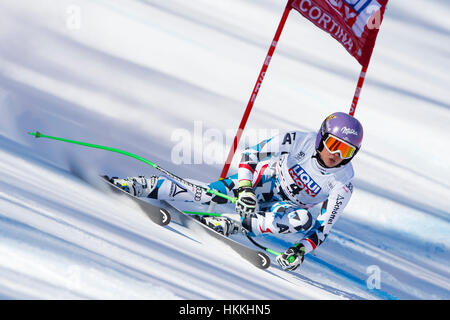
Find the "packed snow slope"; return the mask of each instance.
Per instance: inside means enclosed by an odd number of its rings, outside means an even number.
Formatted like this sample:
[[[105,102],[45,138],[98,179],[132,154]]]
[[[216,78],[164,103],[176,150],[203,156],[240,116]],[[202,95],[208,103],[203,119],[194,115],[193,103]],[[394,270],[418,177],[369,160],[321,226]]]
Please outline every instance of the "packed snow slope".
[[[70,159],[105,175],[126,176],[158,174],[151,167],[123,155],[32,137],[26,133],[37,130],[45,134],[119,148],[144,157],[181,176],[207,182],[216,180],[286,3],[282,0],[172,1],[142,0],[51,0],[45,1],[4,0],[0,1],[0,295],[4,299],[336,299],[450,299],[449,245],[450,223],[449,207],[450,171],[449,160],[450,84],[450,6],[448,1],[390,1],[356,113],[366,129],[363,148],[354,161],[356,174],[353,198],[326,242],[312,255],[308,255],[298,273],[283,272],[274,262],[268,271],[258,270],[227,248],[175,223],[165,228],[152,224],[136,206],[91,188],[68,172]],[[284,130],[316,131],[325,116],[335,111],[348,112],[360,67],[337,42],[292,11],[252,112],[240,149]],[[276,239],[268,237],[260,240],[281,251],[302,235]]]

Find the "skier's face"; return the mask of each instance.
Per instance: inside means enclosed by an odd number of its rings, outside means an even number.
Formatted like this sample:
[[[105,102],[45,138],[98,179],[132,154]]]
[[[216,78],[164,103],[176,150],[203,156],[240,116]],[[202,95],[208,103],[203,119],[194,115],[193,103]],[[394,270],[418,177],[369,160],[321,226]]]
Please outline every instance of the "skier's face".
[[[343,160],[338,153],[331,154],[326,148],[323,148],[321,152],[320,151],[320,156],[322,160],[327,167],[332,168],[338,166]]]

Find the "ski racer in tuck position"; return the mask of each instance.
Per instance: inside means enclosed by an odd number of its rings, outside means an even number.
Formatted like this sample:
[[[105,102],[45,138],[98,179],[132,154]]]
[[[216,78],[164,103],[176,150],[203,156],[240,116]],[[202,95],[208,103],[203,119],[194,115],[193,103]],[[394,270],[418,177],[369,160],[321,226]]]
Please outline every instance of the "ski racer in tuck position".
[[[265,233],[278,234],[294,233],[302,231],[305,236],[281,255],[277,257],[277,261],[284,270],[294,270],[303,262],[305,254],[314,250],[323,243],[338,218],[344,210],[350,199],[353,189],[351,181],[354,175],[351,161],[360,149],[363,136],[363,127],[357,119],[345,113],[337,112],[327,117],[323,122],[318,132],[305,132],[295,131],[282,133],[243,151],[237,174],[209,184],[208,187],[237,198],[235,210],[241,215],[241,225],[228,218],[208,216],[200,218],[202,222],[227,236],[242,230],[254,236]],[[136,196],[164,200],[196,201],[202,203],[216,202],[220,204],[229,202],[226,199],[203,192],[201,194],[193,192],[183,185],[164,176],[154,176],[147,178],[142,176],[123,179],[113,178],[110,181]],[[322,203],[320,212],[314,222],[309,209]]]

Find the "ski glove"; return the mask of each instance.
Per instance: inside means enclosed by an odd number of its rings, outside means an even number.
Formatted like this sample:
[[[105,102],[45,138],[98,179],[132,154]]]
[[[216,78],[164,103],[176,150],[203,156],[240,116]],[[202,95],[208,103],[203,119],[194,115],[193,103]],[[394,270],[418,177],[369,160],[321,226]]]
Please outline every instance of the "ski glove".
[[[288,249],[282,254],[277,257],[276,260],[283,269],[289,271],[293,271],[298,268],[303,261],[304,259],[305,250],[304,246],[300,244],[300,245],[295,246],[291,247]]]
[[[251,185],[251,182],[246,180],[239,182],[238,194],[238,198],[236,202],[236,212],[240,214],[244,218],[248,215],[256,211],[257,203],[257,199],[254,191]]]

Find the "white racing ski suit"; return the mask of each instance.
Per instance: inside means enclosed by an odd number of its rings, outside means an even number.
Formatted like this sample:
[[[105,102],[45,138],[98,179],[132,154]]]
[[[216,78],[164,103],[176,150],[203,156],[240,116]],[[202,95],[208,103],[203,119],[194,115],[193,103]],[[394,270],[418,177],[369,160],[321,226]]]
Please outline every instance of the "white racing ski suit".
[[[256,235],[267,233],[278,234],[305,231],[305,235],[299,242],[305,247],[305,253],[312,251],[323,242],[350,199],[353,189],[351,181],[354,175],[351,163],[334,168],[325,168],[319,164],[315,147],[316,133],[308,133],[297,131],[290,131],[266,140],[253,147],[244,150],[237,174],[210,184],[207,187],[232,196],[237,196],[238,180],[250,180],[258,200],[259,209],[248,219],[244,219],[243,226]],[[157,199],[189,201],[227,203],[226,199],[210,195],[197,189],[187,187],[169,178],[159,177],[148,197]],[[308,209],[322,203],[321,211],[314,224]]]
[[[302,218],[301,209],[308,209],[322,203],[321,211],[314,225],[300,241],[307,253],[313,250],[323,242],[350,199],[353,189],[351,181],[354,175],[351,163],[335,168],[325,168],[319,164],[315,147],[316,133],[307,133],[296,131],[292,131],[274,137],[262,142],[258,145],[245,151],[238,170],[238,180],[251,180],[259,201],[274,198],[290,204],[290,208],[298,208],[300,218]],[[264,219],[258,219],[259,230],[263,232],[281,233],[284,231],[277,227],[276,219],[270,224],[272,218],[271,217]],[[308,229],[311,223],[302,226],[303,230]]]

